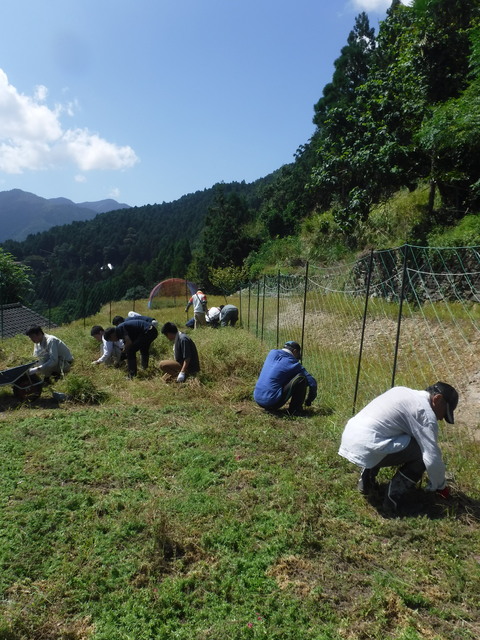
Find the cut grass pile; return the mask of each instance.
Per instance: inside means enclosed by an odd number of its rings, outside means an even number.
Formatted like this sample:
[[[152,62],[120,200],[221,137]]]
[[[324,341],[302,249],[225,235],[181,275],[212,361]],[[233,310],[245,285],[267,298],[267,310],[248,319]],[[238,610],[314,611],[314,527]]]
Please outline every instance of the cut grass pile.
[[[46,392],[37,402],[18,406],[10,402],[10,391],[2,389],[0,421],[0,557],[1,565],[0,640],[240,640],[260,637],[271,640],[370,639],[477,639],[480,635],[479,446],[458,428],[442,429],[442,444],[449,469],[455,473],[454,497],[448,501],[422,496],[417,511],[400,518],[387,518],[375,502],[369,502],[356,493],[357,470],[337,455],[339,437],[352,403],[337,391],[329,408],[322,401],[322,389],[310,416],[302,418],[277,417],[261,410],[251,401],[251,392],[266,350],[255,338],[238,329],[193,331],[204,369],[199,379],[181,385],[164,383],[159,374],[157,361],[171,352],[171,345],[160,335],[150,369],[133,381],[125,380],[125,371],[91,366],[97,347],[79,323],[56,331],[76,354],[75,375],[88,377],[105,396],[99,404],[53,403]],[[20,337],[2,344],[4,354],[13,347],[30,355],[31,346]]]

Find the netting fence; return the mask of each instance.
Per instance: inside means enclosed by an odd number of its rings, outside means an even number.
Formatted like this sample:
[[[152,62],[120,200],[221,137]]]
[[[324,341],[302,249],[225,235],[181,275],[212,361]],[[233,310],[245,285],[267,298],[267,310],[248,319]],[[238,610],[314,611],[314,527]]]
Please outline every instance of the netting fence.
[[[270,348],[281,347],[286,340],[295,340],[303,344],[303,363],[317,378],[323,398],[328,402],[329,394],[341,386],[352,399],[352,411],[395,384],[423,388],[438,380],[444,380],[457,387],[464,397],[471,383],[478,386],[477,365],[480,336],[480,255],[478,247],[458,248],[427,248],[405,245],[396,249],[372,252],[350,263],[325,267],[307,264],[302,275],[268,275],[240,291],[241,319],[244,327],[253,332]]]

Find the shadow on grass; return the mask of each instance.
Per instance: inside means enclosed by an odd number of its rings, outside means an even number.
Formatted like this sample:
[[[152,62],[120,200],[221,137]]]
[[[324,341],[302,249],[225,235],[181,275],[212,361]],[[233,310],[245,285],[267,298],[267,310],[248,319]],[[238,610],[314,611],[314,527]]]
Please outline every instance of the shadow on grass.
[[[280,418],[285,418],[289,419],[296,418],[312,418],[320,416],[328,416],[334,414],[334,409],[330,407],[326,406],[320,406],[315,408],[305,408],[300,411],[290,412],[288,408],[283,408],[275,410],[273,409],[265,409],[264,411],[269,414],[275,417]]]
[[[428,492],[421,489],[417,489],[409,493],[395,512],[384,506],[384,502],[388,483],[378,485],[377,489],[371,492],[366,498],[371,505],[385,518],[389,519],[396,518],[405,518],[426,517],[430,519],[454,518],[469,523],[480,523],[480,501],[471,498],[459,490],[452,489],[450,496],[446,499],[434,492]]]
[[[20,408],[41,409],[52,409],[59,408],[60,404],[59,401],[52,397],[51,392],[49,392],[49,395],[44,395],[34,398],[19,399],[12,395],[4,394],[0,396],[0,412],[16,410]]]

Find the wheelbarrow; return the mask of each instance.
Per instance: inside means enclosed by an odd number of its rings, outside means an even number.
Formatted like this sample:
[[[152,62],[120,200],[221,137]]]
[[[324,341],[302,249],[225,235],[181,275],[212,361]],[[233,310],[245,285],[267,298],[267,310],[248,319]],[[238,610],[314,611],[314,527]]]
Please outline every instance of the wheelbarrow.
[[[0,386],[12,386],[14,396],[19,399],[33,398],[37,398],[41,395],[43,382],[36,374],[31,374],[27,371],[37,362],[33,362],[0,371]]]

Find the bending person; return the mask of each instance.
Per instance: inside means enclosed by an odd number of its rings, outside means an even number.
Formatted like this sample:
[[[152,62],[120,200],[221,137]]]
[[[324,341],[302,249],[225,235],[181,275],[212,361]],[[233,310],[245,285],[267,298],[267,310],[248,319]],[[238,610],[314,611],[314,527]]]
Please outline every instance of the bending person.
[[[153,341],[157,338],[158,334],[157,328],[150,322],[141,317],[129,318],[115,327],[111,327],[106,330],[104,334],[104,339],[112,343],[123,339],[129,372],[128,377],[132,378],[137,375],[137,360],[136,355],[139,350],[141,357],[141,365],[144,370],[148,367],[149,361],[150,347]]]

